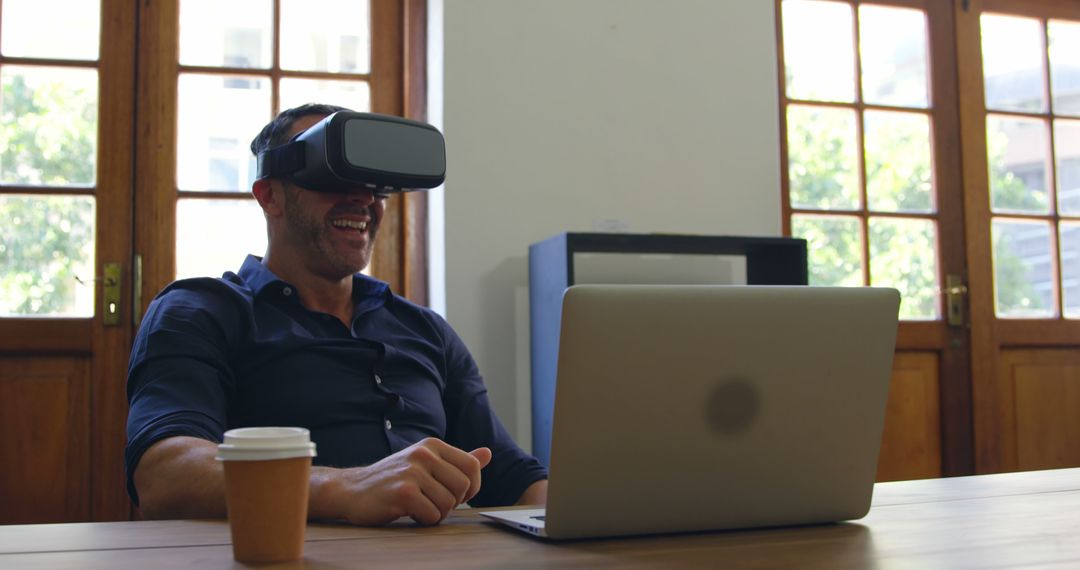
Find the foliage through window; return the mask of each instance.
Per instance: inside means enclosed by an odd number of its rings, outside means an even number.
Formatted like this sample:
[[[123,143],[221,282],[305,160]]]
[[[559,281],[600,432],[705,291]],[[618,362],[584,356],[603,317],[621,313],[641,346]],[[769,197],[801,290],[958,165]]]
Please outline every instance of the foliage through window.
[[[821,0],[784,0],[781,4],[785,89],[788,199],[791,235],[808,239],[810,284],[849,286],[871,285],[896,287],[902,293],[901,318],[927,320],[940,318],[937,203],[932,154],[932,103],[930,99],[926,16],[921,10]]]

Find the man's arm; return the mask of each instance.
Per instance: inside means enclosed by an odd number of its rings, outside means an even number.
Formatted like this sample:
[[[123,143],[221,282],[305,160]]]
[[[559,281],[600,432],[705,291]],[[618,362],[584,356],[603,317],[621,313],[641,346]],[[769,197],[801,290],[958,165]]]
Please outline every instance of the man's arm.
[[[480,489],[480,470],[491,460],[491,450],[482,447],[467,453],[440,440],[429,438],[415,444],[370,466],[344,469],[313,467],[309,495],[309,519],[345,519],[354,524],[375,526],[387,524],[406,515],[421,524],[435,524],[442,521],[456,506],[472,498]],[[140,506],[145,518],[222,518],[226,515],[223,465],[215,459],[218,444],[197,438],[177,436],[158,441],[144,453],[133,475],[140,497]]]
[[[226,516],[223,466],[215,458],[218,444],[202,439],[184,436],[177,436],[163,439],[153,444],[142,456],[134,473],[134,480],[139,496],[139,507],[144,517],[149,519],[222,518]]]
[[[434,316],[434,322],[439,326],[444,345],[446,388],[443,395],[443,404],[447,419],[446,438],[452,444],[466,449],[481,446],[492,448],[494,458],[485,471],[485,489],[469,504],[474,507],[491,507],[518,504],[538,504],[546,501],[546,484],[547,470],[536,458],[528,454],[517,445],[495,413],[487,396],[487,391],[474,359],[460,338],[442,317]]]
[[[531,484],[521,496],[516,503],[516,505],[546,505],[548,481],[544,479]]]

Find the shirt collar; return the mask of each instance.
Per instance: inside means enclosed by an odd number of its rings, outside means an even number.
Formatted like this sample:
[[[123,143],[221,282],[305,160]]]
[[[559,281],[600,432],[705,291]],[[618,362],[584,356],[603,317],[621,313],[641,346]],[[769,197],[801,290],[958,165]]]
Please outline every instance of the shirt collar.
[[[255,296],[259,296],[267,287],[273,285],[275,290],[290,284],[279,278],[262,263],[262,258],[254,255],[248,255],[244,261],[238,273],[239,276]],[[370,306],[372,302],[380,304],[392,296],[388,284],[380,280],[358,273],[353,276],[353,298],[358,305]]]

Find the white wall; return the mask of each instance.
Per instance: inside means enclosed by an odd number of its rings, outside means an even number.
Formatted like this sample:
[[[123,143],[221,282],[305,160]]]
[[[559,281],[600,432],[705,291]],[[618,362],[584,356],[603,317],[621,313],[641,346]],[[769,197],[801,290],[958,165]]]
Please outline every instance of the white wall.
[[[449,154],[445,198],[445,258],[446,316],[471,349],[485,375],[494,406],[517,440],[527,447],[530,441],[527,285],[527,246],[559,232],[617,228],[637,232],[780,236],[779,141],[774,3],[766,0],[435,0],[443,20],[443,125]]]

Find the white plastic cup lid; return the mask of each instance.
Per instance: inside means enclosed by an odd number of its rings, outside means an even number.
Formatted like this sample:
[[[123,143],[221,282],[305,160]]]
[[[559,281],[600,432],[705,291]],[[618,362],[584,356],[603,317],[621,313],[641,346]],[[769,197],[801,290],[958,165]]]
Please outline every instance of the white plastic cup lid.
[[[254,461],[316,456],[315,443],[310,441],[309,429],[294,427],[252,427],[229,430],[224,435],[224,442],[218,445],[218,453],[215,459],[229,461]]]

